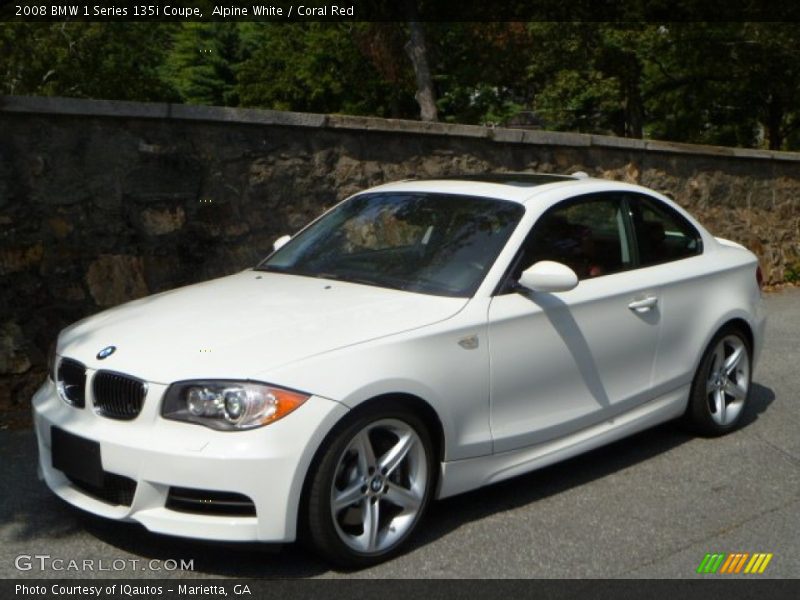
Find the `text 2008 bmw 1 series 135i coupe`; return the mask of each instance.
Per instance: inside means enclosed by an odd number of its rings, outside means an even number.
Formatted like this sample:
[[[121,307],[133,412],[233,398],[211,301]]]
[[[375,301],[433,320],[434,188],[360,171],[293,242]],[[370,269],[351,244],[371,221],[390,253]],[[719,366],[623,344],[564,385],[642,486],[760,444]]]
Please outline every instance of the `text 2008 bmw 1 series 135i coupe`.
[[[49,487],[67,502],[103,517],[138,522],[153,532],[213,540],[287,542],[303,536],[327,559],[343,566],[366,566],[398,552],[420,522],[430,502],[537,469],[676,417],[703,435],[720,435],[735,429],[747,405],[753,367],[761,349],[765,321],[756,256],[738,244],[714,237],[673,201],[644,187],[583,177],[509,174],[387,184],[353,195],[304,228],[253,269],[137,300],[78,322],[59,334],[48,379],[33,397],[40,472]]]

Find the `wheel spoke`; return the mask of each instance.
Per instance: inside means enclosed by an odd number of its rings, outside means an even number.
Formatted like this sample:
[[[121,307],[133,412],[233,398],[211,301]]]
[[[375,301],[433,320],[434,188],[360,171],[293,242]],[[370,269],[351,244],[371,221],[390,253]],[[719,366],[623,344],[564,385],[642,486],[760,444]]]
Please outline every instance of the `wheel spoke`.
[[[365,545],[367,550],[374,550],[377,546],[377,541],[379,530],[379,509],[380,503],[377,501],[368,500],[364,504],[364,509],[362,514],[363,532],[363,536],[365,540]]]
[[[711,366],[710,373],[722,373],[723,366],[725,362],[724,348],[723,344],[720,343],[716,348],[714,352],[714,357]]]
[[[726,409],[725,396],[722,390],[717,390],[714,394],[715,411],[717,416],[717,419],[720,424],[725,424],[726,416]]]
[[[334,511],[338,512],[345,508],[355,504],[363,499],[364,495],[361,490],[363,484],[359,481],[355,481],[346,488],[336,494],[333,502],[334,504]]]
[[[392,473],[402,462],[414,444],[414,438],[409,431],[401,435],[397,443],[387,452],[382,456],[378,462],[378,466],[383,474],[388,475]]]
[[[388,488],[385,496],[386,500],[401,508],[406,512],[412,512],[418,509],[421,503],[421,498],[416,490],[404,488],[392,482],[387,482]]]
[[[738,401],[745,400],[746,392],[741,385],[732,381],[728,380],[725,385],[724,391]]]
[[[358,454],[358,463],[359,475],[366,476],[368,475],[370,466],[371,467],[375,468],[376,460],[373,448],[369,436],[368,431],[364,430],[356,438],[353,445]]]
[[[740,345],[735,348],[732,354],[725,360],[724,365],[724,371],[725,375],[730,376],[739,364],[745,354],[745,350],[744,345]]]

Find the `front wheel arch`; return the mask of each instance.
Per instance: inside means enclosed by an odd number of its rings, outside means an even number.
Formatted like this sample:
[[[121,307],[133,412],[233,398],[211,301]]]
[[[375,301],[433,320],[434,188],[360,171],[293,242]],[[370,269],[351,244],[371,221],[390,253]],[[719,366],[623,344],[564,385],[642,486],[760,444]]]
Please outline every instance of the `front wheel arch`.
[[[298,505],[296,527],[298,541],[309,546],[310,536],[308,522],[309,498],[312,479],[320,464],[331,441],[352,423],[364,414],[381,406],[392,406],[411,411],[422,421],[433,446],[434,469],[431,483],[433,500],[437,497],[441,474],[440,464],[444,459],[446,449],[444,428],[438,414],[430,404],[418,396],[405,393],[389,393],[373,397],[359,404],[342,417],[323,438],[305,472],[300,500]]]

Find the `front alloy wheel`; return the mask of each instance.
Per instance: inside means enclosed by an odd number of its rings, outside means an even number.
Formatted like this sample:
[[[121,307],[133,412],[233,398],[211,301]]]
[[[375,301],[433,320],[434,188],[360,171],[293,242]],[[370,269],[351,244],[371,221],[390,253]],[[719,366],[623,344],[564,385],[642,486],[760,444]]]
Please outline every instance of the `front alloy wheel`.
[[[396,419],[385,419],[367,425],[355,436],[339,459],[331,489],[331,514],[337,533],[342,541],[357,552],[378,553],[387,550],[405,536],[417,519],[427,487],[427,456],[421,440],[412,427]]]
[[[370,410],[352,422],[330,441],[312,478],[309,493],[309,535],[317,550],[331,561],[343,566],[365,566],[384,560],[396,551],[417,525],[427,505],[432,491],[434,470],[432,448],[428,431],[416,415],[404,408],[391,409],[386,410]]]

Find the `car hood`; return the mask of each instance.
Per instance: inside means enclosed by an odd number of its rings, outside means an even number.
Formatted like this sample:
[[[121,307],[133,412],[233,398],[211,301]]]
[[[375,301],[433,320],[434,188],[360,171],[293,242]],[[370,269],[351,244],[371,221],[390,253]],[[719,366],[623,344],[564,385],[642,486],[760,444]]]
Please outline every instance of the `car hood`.
[[[465,305],[466,299],[433,296],[345,282],[248,270],[237,274],[139,299],[85,319],[65,329],[59,337],[58,354],[82,361],[89,368],[122,372],[153,382],[166,383],[193,378],[253,378],[272,369],[318,354],[428,325],[451,317]],[[108,346],[115,346],[116,350],[102,361],[97,358],[98,351]]]

